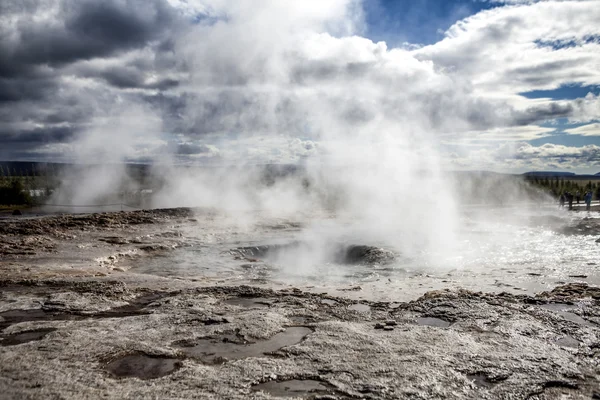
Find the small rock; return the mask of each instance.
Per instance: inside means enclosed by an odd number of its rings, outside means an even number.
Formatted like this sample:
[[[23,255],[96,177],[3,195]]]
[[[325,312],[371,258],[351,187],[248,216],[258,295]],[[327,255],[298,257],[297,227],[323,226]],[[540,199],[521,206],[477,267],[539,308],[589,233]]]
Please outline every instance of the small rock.
[[[376,323],[374,327],[376,329],[384,329],[384,325],[380,323]]]
[[[393,326],[387,326],[387,325],[383,327],[383,330],[388,331],[392,331],[394,330]]]
[[[387,320],[385,323],[386,326],[396,326],[397,324],[398,323],[394,320]]]
[[[22,212],[20,210],[16,209],[12,212],[13,217],[14,216],[21,216],[22,214]]]

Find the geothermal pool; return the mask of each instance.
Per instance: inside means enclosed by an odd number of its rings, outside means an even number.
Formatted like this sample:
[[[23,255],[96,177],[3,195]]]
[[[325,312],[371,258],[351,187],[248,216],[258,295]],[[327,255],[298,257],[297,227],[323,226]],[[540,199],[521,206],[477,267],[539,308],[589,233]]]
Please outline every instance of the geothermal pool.
[[[256,213],[244,213],[234,217],[217,214],[199,215],[194,222],[168,227],[184,237],[184,246],[171,252],[159,253],[134,265],[130,272],[156,275],[221,285],[246,284],[273,287],[295,287],[304,290],[382,301],[404,301],[413,299],[429,290],[463,288],[476,291],[526,293],[540,292],[568,282],[583,282],[600,285],[600,243],[596,243],[597,236],[581,234],[570,235],[562,233],[565,227],[600,224],[600,215],[581,212],[571,213],[557,210],[553,207],[525,208],[509,208],[465,209],[461,211],[457,226],[451,237],[433,236],[444,243],[429,242],[421,247],[417,243],[408,251],[402,238],[373,234],[378,228],[361,229],[361,224],[354,221],[344,221],[333,215],[305,215],[294,218],[265,217]],[[370,249],[378,249],[381,253],[369,253]],[[409,237],[411,244],[421,242]]]

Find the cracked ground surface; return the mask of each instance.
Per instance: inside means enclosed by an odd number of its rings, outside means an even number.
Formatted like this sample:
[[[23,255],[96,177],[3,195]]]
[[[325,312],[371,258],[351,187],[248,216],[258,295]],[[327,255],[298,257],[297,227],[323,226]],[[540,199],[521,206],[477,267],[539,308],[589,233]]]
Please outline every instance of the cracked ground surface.
[[[119,269],[131,256],[139,260],[184,244],[175,231],[165,229],[163,223],[190,219],[184,210],[134,214],[122,213],[100,217],[52,217],[52,231],[43,235],[44,225],[38,221],[2,227],[5,250],[0,261],[0,395],[3,399],[187,398],[226,399],[312,398],[317,399],[600,399],[600,289],[581,283],[566,284],[536,295],[449,290],[429,291],[414,301],[377,302],[301,291],[292,287],[279,290],[251,286],[202,285],[193,281],[136,275]],[[62,259],[77,251],[67,267],[39,260],[50,256]],[[136,252],[111,253],[112,245],[128,246]],[[93,238],[96,247],[79,247]]]
[[[130,287],[120,282],[4,282],[0,308],[0,323],[4,329],[0,343],[0,386],[4,398],[245,398],[268,399],[274,394],[303,398],[392,398],[473,398],[590,399],[599,394],[600,382],[600,290],[583,285],[571,285],[535,297],[446,291],[432,292],[414,301],[400,304],[357,302],[291,290],[275,291],[242,286],[181,289],[169,292]],[[278,392],[276,382],[285,387]],[[388,329],[375,329],[378,323]],[[357,312],[355,304],[364,305]]]

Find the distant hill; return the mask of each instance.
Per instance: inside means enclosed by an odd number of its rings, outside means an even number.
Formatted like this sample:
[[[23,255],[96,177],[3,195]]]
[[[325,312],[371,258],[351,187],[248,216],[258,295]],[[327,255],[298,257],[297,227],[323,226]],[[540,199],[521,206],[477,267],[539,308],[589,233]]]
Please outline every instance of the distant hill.
[[[589,174],[581,175],[569,172],[545,171],[533,171],[522,174],[526,179],[540,178],[558,178],[567,180],[580,181],[584,180],[597,181],[600,177],[600,173],[593,175]]]
[[[574,176],[577,174],[570,172],[548,171],[530,171],[532,172],[527,172],[522,175],[529,176],[536,176],[551,177],[570,176]]]

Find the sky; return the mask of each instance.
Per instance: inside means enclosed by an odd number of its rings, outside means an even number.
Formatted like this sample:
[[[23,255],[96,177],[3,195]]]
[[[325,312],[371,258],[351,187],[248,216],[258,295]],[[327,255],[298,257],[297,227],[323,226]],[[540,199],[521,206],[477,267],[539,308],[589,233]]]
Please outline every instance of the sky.
[[[600,173],[600,0],[568,1],[486,0],[302,0],[3,0],[0,4],[0,160],[72,162],[151,162],[165,160],[186,164],[226,165],[230,164],[301,163],[317,158],[335,162],[359,162],[371,146],[411,148],[415,154],[435,155],[444,170],[486,170],[515,173],[537,170],[569,171],[579,173]],[[347,145],[349,136],[357,143]]]

